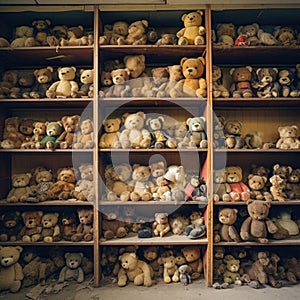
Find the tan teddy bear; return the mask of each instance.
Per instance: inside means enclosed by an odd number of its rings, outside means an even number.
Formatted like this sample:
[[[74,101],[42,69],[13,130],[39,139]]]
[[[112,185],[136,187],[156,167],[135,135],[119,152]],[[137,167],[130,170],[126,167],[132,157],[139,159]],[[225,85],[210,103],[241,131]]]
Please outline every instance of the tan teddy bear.
[[[72,242],[87,241],[91,241],[93,238],[93,222],[94,216],[93,209],[87,208],[79,208],[77,211],[79,221],[79,225],[77,227],[76,232],[71,238]]]
[[[152,225],[153,231],[154,236],[158,236],[163,237],[170,231],[171,231],[171,227],[169,221],[168,214],[166,213],[155,213],[155,220]]]
[[[121,69],[113,70],[111,73],[113,84],[111,87],[106,90],[105,95],[107,97],[129,97],[130,87],[127,82],[128,82],[130,76],[130,72],[127,68],[125,69]]]
[[[203,57],[193,58],[189,58],[185,57],[181,59],[180,64],[182,68],[184,79],[180,80],[170,92],[171,97],[174,98],[186,96],[191,97],[197,97],[201,98],[206,97],[207,93],[206,87],[207,87],[206,83],[206,79],[202,77],[204,73],[205,65],[205,60]]]
[[[147,35],[148,21],[146,20],[139,20],[141,21],[136,21],[130,24],[128,28],[128,34],[124,40],[124,37],[120,37],[118,40],[118,44],[121,45],[127,44],[128,45],[145,45],[147,41]]]
[[[37,45],[37,44],[34,37],[33,38],[34,29],[35,28],[23,25],[21,26],[16,27],[15,32],[15,39],[11,42],[10,46],[13,48],[20,47],[32,47]]]
[[[80,72],[80,79],[81,85],[80,83],[80,88],[77,94],[77,97],[86,98],[93,98],[94,94],[93,93],[93,87],[94,73],[94,69],[81,69]]]
[[[103,149],[104,148],[121,148],[121,143],[120,145],[119,138],[120,132],[119,132],[121,125],[121,118],[115,117],[117,118],[106,118],[102,123],[104,131],[101,136],[99,142],[99,147]]]
[[[278,201],[283,202],[287,200],[287,195],[285,191],[286,187],[286,180],[281,176],[277,174],[276,174],[269,178],[270,184],[271,182],[270,192],[272,196],[274,201]]]
[[[214,191],[214,201],[230,201],[230,197],[229,194],[231,190],[230,186],[227,182],[227,173],[225,169],[217,169],[213,171]]]
[[[128,29],[129,25],[127,22],[123,21],[117,21],[110,25],[105,25],[104,28],[104,34],[100,36],[99,40],[99,44],[102,45],[118,45],[118,44],[120,40],[124,40],[128,34]]]
[[[170,97],[170,93],[177,83],[179,81],[183,79],[182,69],[181,65],[170,65],[172,66],[168,66],[169,79],[166,86],[165,91],[166,96]]]
[[[192,246],[186,246],[181,249],[181,251],[183,254],[186,260],[186,262],[191,269],[191,279],[199,279],[203,271],[203,262],[201,256],[201,249],[200,247],[195,245],[190,245]]]
[[[57,71],[58,71],[58,76],[60,80],[53,83],[46,92],[47,99],[48,98],[71,98],[69,97],[75,98],[79,89],[78,84],[76,81],[74,81],[76,74],[76,68],[72,66],[73,67],[59,67]]]
[[[177,32],[178,41],[178,45],[204,45],[205,41],[204,36],[206,32],[206,30],[204,26],[202,26],[202,20],[203,12],[202,10],[199,10],[185,14],[182,15],[181,19],[184,23],[184,28]]]
[[[56,139],[56,141],[61,149],[67,149],[72,148],[76,129],[77,129],[80,120],[80,116],[78,115],[75,115],[71,116],[64,116],[60,119],[63,125],[64,130],[60,136]]]
[[[259,40],[257,34],[259,30],[260,29],[258,24],[256,23],[251,23],[253,24],[249,24],[241,26],[238,27],[237,32],[238,35],[245,35],[246,37],[247,45],[254,46],[258,45],[259,44]]]
[[[29,185],[31,176],[31,173],[17,173],[19,174],[14,174],[11,179],[12,181],[12,188],[9,192],[7,196],[7,202],[11,203],[20,202],[26,202],[29,198],[31,194],[32,191]]]
[[[63,38],[61,38],[60,43],[61,46],[85,46],[89,44],[89,41],[88,36],[84,35],[84,28],[82,25],[78,25],[80,26],[69,27],[67,33],[67,39]]]
[[[92,120],[88,118],[89,119],[82,120],[79,125],[80,129],[74,137],[74,141],[73,146],[74,149],[91,149],[95,146],[94,139],[94,127],[93,122]]]
[[[222,72],[221,68],[215,65],[213,65],[212,68],[212,81],[213,97],[216,98],[222,97],[225,98],[229,97],[229,92],[227,88],[223,85],[222,80]]]
[[[41,240],[42,238],[41,234],[42,228],[42,224],[41,224],[43,213],[42,211],[26,211],[21,214],[23,221],[24,225],[19,233],[20,237],[21,237],[23,242],[36,242]]]
[[[43,215],[41,223],[42,223],[42,230],[41,234],[44,242],[56,242],[60,240],[60,227],[58,223],[59,219],[59,214],[57,213],[47,213]]]
[[[245,67],[231,68],[229,73],[230,73],[233,82],[230,88],[230,92],[231,92],[233,97],[235,98],[244,97],[244,98],[253,97],[254,94],[253,91],[252,72],[253,70],[251,66],[247,66]]]
[[[232,23],[220,23],[216,25],[216,39],[217,37],[216,45],[219,46],[232,46],[234,45],[234,41],[236,37],[236,29],[234,24]]]
[[[281,149],[299,149],[300,147],[300,142],[298,136],[298,126],[294,125],[290,125],[292,126],[282,126],[278,128],[279,135],[280,137],[276,143],[276,148]]]
[[[163,258],[163,264],[164,268],[163,273],[163,279],[165,283],[176,282],[180,281],[179,280],[179,272],[177,264],[174,256],[171,256]]]

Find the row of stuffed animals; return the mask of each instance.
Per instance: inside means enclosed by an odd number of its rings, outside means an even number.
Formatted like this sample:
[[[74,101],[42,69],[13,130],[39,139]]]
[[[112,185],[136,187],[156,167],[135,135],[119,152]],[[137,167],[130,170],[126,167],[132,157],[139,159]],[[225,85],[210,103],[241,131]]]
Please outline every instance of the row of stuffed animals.
[[[286,287],[290,285],[299,283],[300,277],[300,261],[299,257],[287,253],[278,255],[277,251],[245,249],[236,248],[229,250],[227,248],[216,246],[214,249],[214,258],[213,262],[214,266],[214,273],[213,277],[214,281],[213,287],[217,289],[226,289],[235,285],[239,286],[243,285],[247,285],[255,289],[264,287],[267,285],[276,288]]]
[[[1,280],[0,287],[0,292],[9,292],[16,293],[21,289],[39,285],[45,286],[49,280],[55,279],[57,283],[61,283],[73,281],[81,283],[85,280],[85,276],[91,274],[93,271],[93,261],[82,252],[66,252],[61,249],[63,248],[52,247],[49,251],[47,256],[42,255],[35,250],[25,248],[18,246],[1,246],[0,251],[1,260],[0,265],[1,266],[0,271]],[[47,292],[52,292],[48,285],[49,291]]]
[[[94,139],[94,129],[93,122],[90,118],[84,119],[77,115],[73,115],[71,116],[64,116],[58,121],[41,121],[30,119],[21,119],[18,117],[10,117],[5,120],[5,125],[1,142],[0,147],[4,149],[51,149],[53,150],[58,148],[63,149],[91,149],[95,146]]]

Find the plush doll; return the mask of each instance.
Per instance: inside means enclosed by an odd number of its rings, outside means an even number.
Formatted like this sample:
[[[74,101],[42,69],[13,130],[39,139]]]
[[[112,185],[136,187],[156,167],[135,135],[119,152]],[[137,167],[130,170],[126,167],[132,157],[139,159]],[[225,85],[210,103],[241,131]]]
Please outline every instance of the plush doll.
[[[184,230],[184,235],[191,239],[197,239],[203,237],[206,233],[206,226],[204,223],[204,218],[201,211],[197,210],[193,211],[192,211],[189,217],[190,224],[187,225]]]
[[[185,122],[175,122],[175,123],[169,126],[166,130],[168,138],[166,142],[167,149],[168,148],[172,149],[176,148],[180,148],[180,146],[185,144],[186,143],[182,143],[187,133],[187,129],[186,124]]]
[[[93,98],[93,89],[94,73],[94,69],[80,69],[80,79],[81,85],[80,83],[80,88],[77,94],[77,97],[86,98]]]
[[[21,215],[19,211],[10,211],[5,213],[0,216],[1,224],[2,224],[0,230],[0,241],[3,242],[14,242],[18,240],[19,240],[19,233],[22,227]]]
[[[18,72],[13,70],[7,70],[9,71],[5,71],[2,75],[2,81],[0,81],[0,99],[9,98],[9,96],[12,92],[17,93],[18,91],[17,85],[18,77]]]
[[[110,88],[106,89],[105,96],[106,97],[128,97],[130,92],[130,86],[128,85],[128,81],[130,77],[130,71],[126,68],[124,69],[120,69],[114,70],[111,72],[111,76],[113,84]]]
[[[117,247],[113,247],[103,246],[102,249],[102,253],[100,261],[101,271],[104,276],[104,277],[109,276],[113,277],[113,278],[117,277],[120,268],[118,259],[119,253],[119,251]]]
[[[259,45],[273,46],[278,45],[279,45],[279,43],[272,33],[266,32],[262,29],[259,29],[257,33],[257,36],[259,40]]]
[[[77,222],[77,216],[75,213],[65,212],[64,212],[61,218],[61,235],[63,240],[67,241],[71,241],[72,236],[75,234],[76,234],[76,230],[78,225]]]
[[[87,35],[85,35],[84,28],[84,27],[80,25],[78,26],[69,27],[67,33],[67,39],[63,38],[61,38],[60,43],[61,46],[87,46],[89,43],[89,39]]]
[[[293,169],[289,175],[287,179],[287,184],[285,190],[288,197],[288,199],[292,200],[295,199],[300,199],[300,169]]]
[[[181,19],[184,24],[184,28],[177,32],[176,36],[178,37],[178,45],[203,45],[205,44],[205,40],[204,36],[206,32],[206,30],[204,26],[202,26],[202,20],[203,12],[202,10],[199,10],[185,14],[182,15]]]
[[[226,120],[224,126],[224,130],[225,142],[226,148],[231,149],[239,149],[243,148],[245,144],[245,140],[242,136],[242,126],[243,126],[241,122],[237,120]]]
[[[160,149],[165,148],[165,143],[167,139],[166,134],[164,130],[164,124],[165,120],[163,116],[158,116],[154,118],[149,117],[146,121],[146,124],[151,135],[152,139],[150,147],[152,148],[156,148]]]
[[[253,70],[251,66],[247,66],[245,67],[231,68],[230,70],[230,74],[232,78],[233,83],[231,86],[230,91],[233,97],[236,98],[242,97],[245,98],[253,97],[253,91],[252,72]]]
[[[186,246],[181,249],[182,252],[186,260],[187,265],[192,269],[190,270],[192,270],[190,274],[192,280],[200,278],[201,275],[203,271],[203,262],[201,256],[201,251],[199,246],[193,246],[195,245],[191,246]]]
[[[0,269],[0,292],[9,290],[10,292],[15,293],[19,291],[21,287],[22,281],[24,277],[23,271],[21,266],[19,262],[20,256],[23,250],[22,246],[0,246],[0,258],[1,256],[0,264],[1,268]]]
[[[170,225],[172,233],[176,235],[181,235],[184,233],[185,229],[189,224],[189,220],[187,217],[180,215],[179,215],[175,214],[177,215],[172,215],[170,219]]]
[[[10,43],[6,38],[2,37],[0,37],[0,48],[10,47]]]
[[[292,221],[291,212],[288,210],[285,210],[281,211],[276,219],[276,223],[277,223],[282,227],[288,231],[289,236],[297,236],[299,233],[299,228],[297,224],[293,219]]]
[[[289,125],[291,126],[282,126],[278,128],[279,136],[279,138],[276,143],[276,148],[279,149],[299,149],[300,147],[300,142],[298,136],[298,126],[294,125]]]
[[[275,174],[276,175],[271,176],[269,180],[271,184],[270,191],[271,195],[272,193],[273,199],[274,201],[278,201],[283,202],[287,200],[287,195],[285,191],[286,187],[286,180],[279,175]]]
[[[20,173],[12,175],[11,181],[12,179],[12,188],[9,192],[7,196],[7,202],[11,203],[22,202],[30,201],[31,191],[32,193],[31,187],[29,186],[31,175],[30,173]]]
[[[274,32],[273,34],[275,38],[276,38],[280,45],[285,46],[295,46],[297,42],[296,39],[296,30],[293,28],[289,26],[277,26],[274,28]]]
[[[59,145],[60,149],[68,149],[72,148],[74,140],[74,136],[79,124],[80,119],[80,115],[75,115],[71,116],[64,116],[60,119],[63,125],[64,130],[56,140],[56,142]]]
[[[104,131],[101,136],[99,142],[99,147],[102,148],[120,148],[121,146],[119,140],[119,136],[120,132],[119,132],[121,125],[121,118],[105,118],[102,123]]]
[[[299,282],[300,276],[300,260],[298,259],[294,256],[293,256],[286,259],[285,260],[283,264],[284,267],[286,272],[286,276],[287,280],[293,284],[297,284]]]
[[[155,216],[155,220],[153,224],[152,225],[154,236],[157,236],[164,237],[171,229],[169,222],[168,214],[166,213],[156,213]]]
[[[57,71],[59,80],[53,83],[46,92],[47,99],[48,98],[71,98],[69,97],[75,98],[79,89],[78,84],[76,81],[74,81],[76,74],[76,68],[72,66],[73,67],[59,67]]]
[[[35,78],[32,72],[27,70],[25,71],[19,71],[18,74],[18,79],[16,87],[17,88],[12,90],[9,96],[10,98],[15,99],[21,98],[28,99],[30,98],[30,92],[31,92],[35,82]]]
[[[149,131],[144,127],[145,123],[146,117],[145,113],[140,111],[136,113],[125,113],[122,118],[124,119],[124,129],[121,131],[119,139],[123,149],[130,148],[136,149],[140,148],[145,149],[150,147],[151,141],[151,135]]]
[[[214,242],[218,242],[223,241],[230,242],[234,241],[235,242],[240,242],[241,240],[235,226],[236,220],[237,222],[238,211],[237,209],[229,208],[224,208],[219,211],[218,215],[218,219],[220,223],[215,225],[214,232],[215,230],[214,237]]]
[[[158,45],[176,45],[178,42],[177,36],[175,34],[171,33],[163,33],[159,36],[161,37],[157,40],[155,44]]]
[[[50,31],[48,36],[47,37],[47,42],[50,47],[58,46],[60,45],[60,41],[62,38],[65,39],[67,38],[68,31],[68,27],[64,25],[56,25],[52,27],[51,27],[49,31]]]
[[[102,45],[118,45],[118,41],[120,40],[124,40],[128,34],[128,29],[129,25],[127,22],[123,21],[117,21],[112,24],[113,25],[108,25],[108,24],[104,26],[104,30],[103,34],[99,38],[99,44]]]
[[[59,168],[57,171],[56,181],[51,187],[48,192],[49,196],[50,199],[55,200],[66,200],[70,198],[75,188],[76,178],[76,170],[73,168],[69,167],[65,167],[63,168]]]
[[[254,85],[257,89],[256,93],[259,98],[264,98],[279,97],[279,93],[280,89],[279,83],[277,82],[278,68],[265,67],[263,68],[258,68],[256,71],[258,82]]]
[[[235,45],[234,44],[234,41],[236,37],[236,29],[234,24],[232,23],[220,23],[216,25],[216,38],[217,40],[215,44],[217,45],[215,46],[226,46],[226,47]]]
[[[228,98],[229,96],[229,92],[227,88],[223,85],[222,80],[222,71],[220,67],[215,65],[213,65],[212,68],[212,84],[213,94],[214,98],[220,98],[218,97]]]
[[[37,45],[42,46],[48,46],[47,37],[49,34],[49,28],[51,24],[51,21],[48,19],[38,19],[40,20],[36,20],[32,21],[32,26],[34,30],[33,33],[33,37],[34,37],[37,44]]]
[[[248,185],[250,189],[251,199],[261,200],[272,201],[273,198],[270,192],[266,191],[265,190],[265,186],[268,180],[269,179],[265,176],[262,176],[253,174],[249,174],[248,177]]]
[[[205,67],[205,60],[203,57],[193,58],[189,58],[185,57],[181,59],[180,64],[182,68],[182,71],[184,78],[176,83],[175,87],[170,91],[170,96],[173,98],[188,96],[189,97],[196,97],[203,98],[207,96],[206,84],[206,80],[203,76]]]
[[[61,239],[60,234],[60,226],[58,225],[59,215],[58,213],[45,213],[42,218],[42,230],[41,234],[44,242],[56,242],[60,240]]]
[[[129,25],[128,30],[128,34],[125,39],[122,37],[118,38],[118,44],[121,45],[125,45],[123,44],[130,45],[145,45],[147,41],[147,37],[148,21],[146,20],[140,20],[134,22]]]
[[[59,275],[58,282],[62,283],[62,282],[75,280],[78,283],[82,283],[84,280],[84,274],[83,270],[81,266],[83,255],[84,254],[80,252],[78,253],[71,253],[67,252],[65,255],[66,264],[61,270]]]
[[[10,46],[13,48],[20,47],[32,47],[37,45],[37,44],[34,37],[33,36],[33,31],[34,31],[33,27],[23,25],[21,26],[16,27],[15,32],[15,39],[11,42]]]
[[[261,200],[247,200],[247,208],[249,216],[242,224],[240,231],[240,235],[243,241],[256,241],[260,243],[268,243],[267,233],[275,234],[278,229],[274,223],[268,218],[270,206],[271,206],[270,202],[265,201]]]
[[[245,35],[246,37],[246,39],[247,45],[252,46],[256,46],[259,44],[259,40],[257,34],[259,29],[260,29],[258,24],[257,23],[253,23],[251,24],[240,26],[238,27],[237,32],[238,35]]]
[[[58,146],[57,140],[60,135],[62,134],[63,130],[63,125],[61,121],[55,121],[51,122],[45,122],[46,128],[46,136],[42,139],[41,140],[36,142],[35,144],[35,148],[38,149],[56,149]]]
[[[229,194],[231,202],[232,201],[246,201],[250,199],[250,190],[248,186],[244,183],[242,181],[243,177],[242,172],[242,168],[238,166],[229,166],[227,167],[226,168],[227,178],[227,182],[230,186],[231,190]]]
[[[42,122],[34,122],[33,125],[33,134],[30,139],[29,141],[26,141],[21,144],[21,149],[35,149],[36,143],[41,141],[46,135],[46,123]]]
[[[23,221],[24,225],[19,233],[20,237],[21,237],[23,242],[36,242],[41,240],[42,238],[41,231],[42,233],[42,224],[41,224],[43,213],[42,211],[26,211],[21,214]]]
[[[293,93],[295,97],[295,92],[296,88],[294,84],[295,76],[295,69],[291,68],[287,68],[279,71],[278,76],[278,81],[280,88],[280,93],[279,93],[281,97],[288,97],[293,95]]]
[[[192,280],[190,274],[192,270],[191,269],[187,264],[182,264],[184,265],[180,265],[178,269],[179,275],[179,281],[185,285],[186,285],[190,284]]]
[[[150,265],[154,272],[154,275],[159,276],[160,276],[162,272],[160,266],[158,262],[159,246],[151,245],[152,246],[147,246],[142,248],[143,257],[149,265]]]
[[[87,241],[91,241],[93,238],[93,209],[83,208],[79,208],[77,211],[79,222],[79,226],[78,224],[76,232],[71,238],[72,242]]]
[[[227,182],[227,174],[226,169],[218,169],[213,171],[214,191],[214,198],[213,196],[214,201],[218,202],[219,201],[226,201],[224,202],[230,201],[230,197],[229,194],[231,191],[230,185]]]
[[[76,149],[91,149],[95,146],[94,139],[94,125],[92,120],[88,118],[89,119],[81,120],[77,127],[81,129],[79,130],[78,130],[74,136],[73,148]]]
[[[147,263],[143,261],[138,259],[137,255],[134,253],[124,252],[119,258],[121,266],[120,270],[118,274],[118,286],[121,287],[126,286],[127,281],[133,281],[134,285],[139,286],[143,285],[147,287],[152,286],[152,282],[153,272],[152,268]]]

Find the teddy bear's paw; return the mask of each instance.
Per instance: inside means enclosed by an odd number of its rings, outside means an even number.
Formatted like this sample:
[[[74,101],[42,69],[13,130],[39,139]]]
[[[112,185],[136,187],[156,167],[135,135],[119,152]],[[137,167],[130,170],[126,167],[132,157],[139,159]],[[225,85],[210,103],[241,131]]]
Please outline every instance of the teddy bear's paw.
[[[187,39],[184,37],[180,37],[178,41],[178,45],[188,45],[189,44]]]
[[[249,98],[253,97],[253,94],[251,90],[245,90],[244,92],[243,90],[242,96],[245,98]]]
[[[194,44],[197,45],[204,45],[205,43],[204,37],[200,36],[197,36],[194,40]]]
[[[268,243],[268,239],[266,238],[258,238],[258,242],[264,244]]]
[[[89,241],[93,240],[93,235],[90,233],[84,235],[84,239],[85,241]]]

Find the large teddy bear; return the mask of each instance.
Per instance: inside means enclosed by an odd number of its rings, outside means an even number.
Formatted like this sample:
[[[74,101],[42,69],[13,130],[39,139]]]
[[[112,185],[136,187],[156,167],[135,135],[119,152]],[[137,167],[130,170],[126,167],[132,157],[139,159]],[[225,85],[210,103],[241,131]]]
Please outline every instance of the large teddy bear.
[[[16,247],[9,246],[3,247],[5,246],[0,246],[0,292],[9,290],[11,292],[15,293],[20,290],[22,281],[24,277],[23,271],[21,266],[19,262],[20,255],[23,250],[22,246],[14,246]]]
[[[205,67],[205,59],[202,57],[195,58],[191,58],[183,57],[180,62],[182,69],[184,79],[180,80],[170,92],[170,96],[174,98],[186,96],[191,97],[197,97],[202,98],[207,96],[207,92],[206,87],[207,89],[206,79],[202,77],[204,73]]]
[[[151,135],[149,131],[144,127],[146,118],[145,112],[138,112],[136,113],[126,113],[123,115],[124,123],[124,128],[121,133],[119,138],[121,145],[123,149],[130,148],[136,149],[140,148],[145,149],[150,147],[151,141]]]
[[[204,45],[205,41],[204,36],[206,32],[206,30],[204,26],[202,26],[202,21],[203,11],[201,10],[196,10],[198,11],[191,12],[187,14],[183,14],[181,18],[181,19],[184,23],[184,28],[177,32],[177,37],[179,38],[178,43],[178,45]]]

